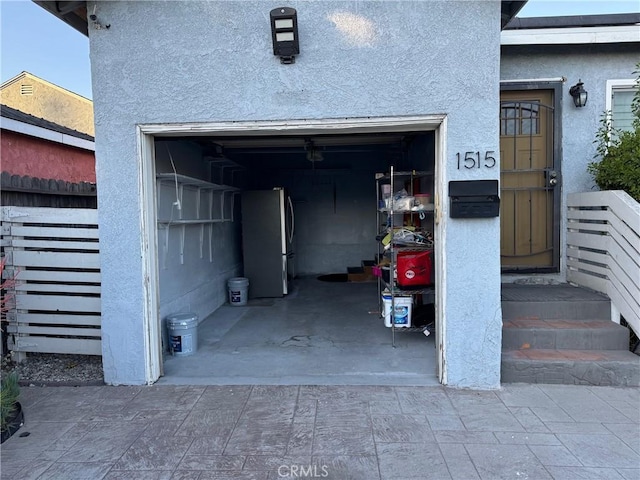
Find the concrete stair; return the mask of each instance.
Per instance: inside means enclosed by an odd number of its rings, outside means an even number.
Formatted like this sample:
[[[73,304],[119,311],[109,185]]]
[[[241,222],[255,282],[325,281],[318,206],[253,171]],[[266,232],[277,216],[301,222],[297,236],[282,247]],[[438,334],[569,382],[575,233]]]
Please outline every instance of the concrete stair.
[[[347,267],[348,282],[374,282],[378,279],[373,275],[372,268],[375,263],[373,260],[364,260],[361,262],[361,266],[355,267]]]
[[[515,382],[623,386],[640,386],[640,357],[629,351],[629,329],[610,321],[610,303],[607,297],[591,291],[566,284],[556,285],[523,285],[503,284],[502,293],[503,322],[502,357],[501,379],[504,384]]]

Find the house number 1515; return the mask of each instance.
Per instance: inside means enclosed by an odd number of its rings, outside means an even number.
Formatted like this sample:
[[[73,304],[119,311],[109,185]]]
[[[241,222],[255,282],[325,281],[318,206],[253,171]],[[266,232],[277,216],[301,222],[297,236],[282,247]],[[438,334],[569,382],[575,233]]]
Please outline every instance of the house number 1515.
[[[465,168],[468,169],[478,168],[479,169],[483,167],[488,168],[494,168],[496,164],[495,156],[494,158],[495,151],[488,151],[484,152],[484,158],[480,151],[473,152],[473,151],[463,153],[456,153],[457,163],[457,169]]]

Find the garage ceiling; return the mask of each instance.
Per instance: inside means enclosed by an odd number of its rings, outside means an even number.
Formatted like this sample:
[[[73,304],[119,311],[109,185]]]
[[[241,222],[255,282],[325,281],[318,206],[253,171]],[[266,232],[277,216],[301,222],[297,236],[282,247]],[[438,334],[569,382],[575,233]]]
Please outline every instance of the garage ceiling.
[[[184,140],[199,143],[206,155],[217,156],[222,155],[232,160],[245,165],[260,161],[270,161],[274,157],[284,160],[288,158],[293,159],[305,159],[314,163],[323,161],[323,166],[328,166],[333,161],[342,160],[348,155],[353,161],[356,157],[364,159],[385,156],[399,157],[411,141],[414,135],[403,133],[379,134],[322,135],[304,136],[256,136],[239,137],[235,136],[185,137]]]

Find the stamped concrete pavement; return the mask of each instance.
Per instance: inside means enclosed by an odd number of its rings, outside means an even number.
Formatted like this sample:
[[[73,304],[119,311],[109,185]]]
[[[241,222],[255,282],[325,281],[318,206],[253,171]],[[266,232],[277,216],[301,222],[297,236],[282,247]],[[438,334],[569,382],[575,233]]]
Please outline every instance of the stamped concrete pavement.
[[[225,386],[75,387],[22,387],[21,399],[27,423],[1,447],[1,479],[221,479],[267,480],[305,478],[383,480],[438,479],[533,479],[573,479],[640,480],[640,390],[636,388],[509,384],[496,391],[458,390],[444,387],[368,386]]]

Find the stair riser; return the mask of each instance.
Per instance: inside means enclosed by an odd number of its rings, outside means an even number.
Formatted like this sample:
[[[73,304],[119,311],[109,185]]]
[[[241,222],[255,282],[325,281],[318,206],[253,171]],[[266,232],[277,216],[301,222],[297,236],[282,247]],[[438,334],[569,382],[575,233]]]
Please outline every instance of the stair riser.
[[[503,328],[502,337],[502,345],[504,349],[521,349],[525,348],[538,349],[568,349],[591,350],[629,350],[629,329],[615,325],[619,328],[595,329],[579,329],[527,328],[517,328],[513,327]]]
[[[503,320],[509,319],[528,318],[539,318],[545,320],[559,319],[576,320],[588,319],[601,320],[610,320],[611,316],[610,305],[610,301],[559,301],[539,302],[517,301],[502,301],[502,312]]]
[[[510,359],[502,362],[501,383],[524,383],[555,384],[609,386],[640,386],[640,369],[637,362],[632,360],[627,362],[615,361],[604,362],[586,361],[548,361],[516,360]]]

